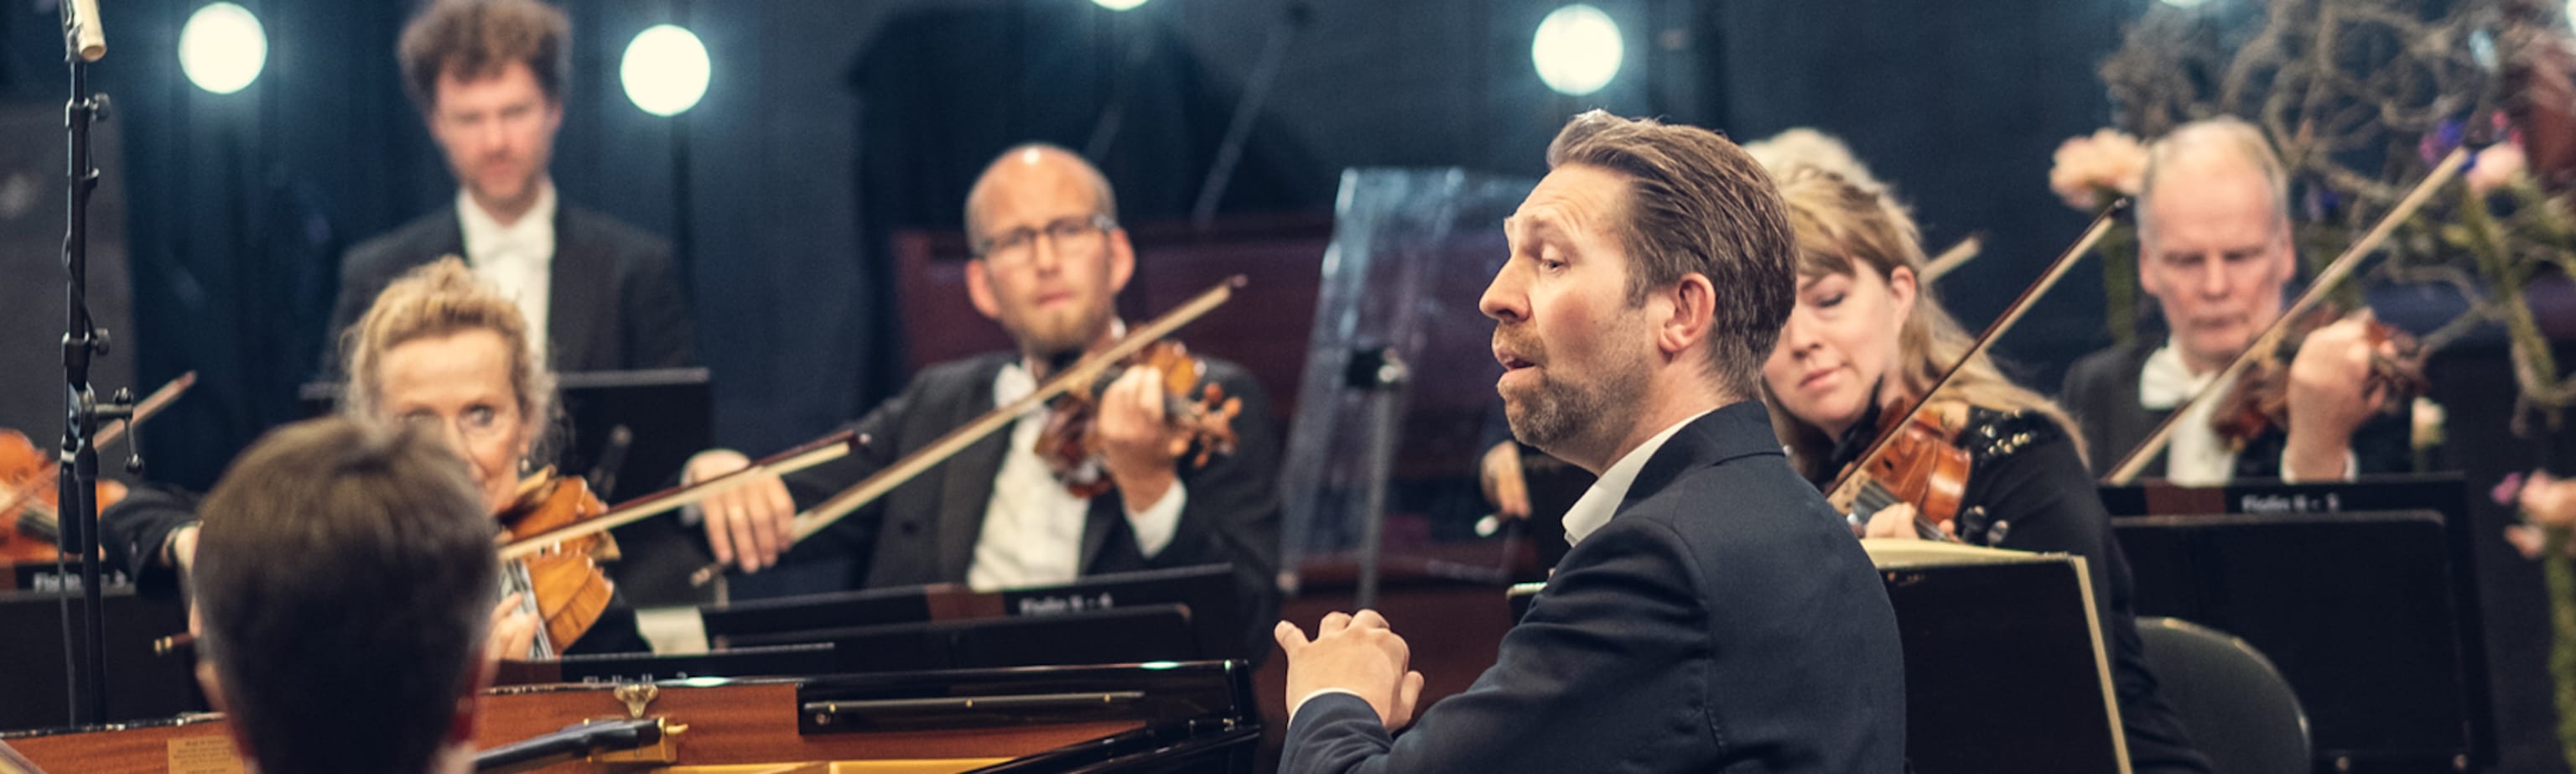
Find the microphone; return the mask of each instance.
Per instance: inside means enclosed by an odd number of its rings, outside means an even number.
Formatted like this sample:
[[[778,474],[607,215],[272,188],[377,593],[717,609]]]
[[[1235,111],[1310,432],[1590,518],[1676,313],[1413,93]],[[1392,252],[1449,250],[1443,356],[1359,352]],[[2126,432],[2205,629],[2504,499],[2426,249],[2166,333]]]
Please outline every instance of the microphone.
[[[104,56],[106,47],[96,0],[58,0],[62,21],[67,55],[85,62],[96,62]]]

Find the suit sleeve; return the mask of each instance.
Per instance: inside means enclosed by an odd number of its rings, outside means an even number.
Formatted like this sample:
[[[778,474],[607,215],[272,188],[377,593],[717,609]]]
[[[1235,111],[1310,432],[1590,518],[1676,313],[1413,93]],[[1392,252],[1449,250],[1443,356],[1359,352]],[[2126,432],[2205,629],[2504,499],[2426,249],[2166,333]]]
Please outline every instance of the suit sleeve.
[[[1500,645],[1498,660],[1466,691],[1432,706],[1404,736],[1391,739],[1363,700],[1328,694],[1309,702],[1289,724],[1280,771],[1286,774],[1441,771],[1591,771],[1615,768],[1606,762],[1648,763],[1640,758],[1673,757],[1677,746],[1713,751],[1715,732],[1704,709],[1711,701],[1704,672],[1691,668],[1709,653],[1707,612],[1695,591],[1699,572],[1668,526],[1645,519],[1620,519],[1588,537]],[[1668,758],[1659,764],[1670,771],[1689,763]]]
[[[122,500],[102,510],[100,515],[101,545],[108,563],[125,569],[141,593],[156,597],[177,596],[179,584],[177,569],[163,559],[162,548],[176,530],[197,524],[198,495],[169,487],[150,485],[135,488]]]
[[[624,324],[622,362],[624,368],[637,369],[697,366],[694,318],[673,258],[671,248],[659,240],[647,240],[633,247],[629,259],[631,275],[626,291],[620,294],[620,321]]]
[[[814,507],[896,462],[902,455],[898,435],[909,414],[922,400],[926,377],[917,377],[906,390],[844,428],[860,435],[858,445],[844,457],[782,477],[799,510]],[[792,548],[788,559],[854,558],[863,561],[872,556],[885,501],[881,498],[847,515]]]

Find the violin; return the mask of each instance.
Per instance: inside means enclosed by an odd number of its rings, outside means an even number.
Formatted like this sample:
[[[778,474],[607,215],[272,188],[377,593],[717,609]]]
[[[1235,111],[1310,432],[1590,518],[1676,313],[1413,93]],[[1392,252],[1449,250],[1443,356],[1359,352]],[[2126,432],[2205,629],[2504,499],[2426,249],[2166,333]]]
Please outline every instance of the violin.
[[[597,562],[614,554],[614,541],[606,532],[596,532],[553,541],[528,555],[504,563],[505,592],[523,594],[522,610],[530,613],[541,623],[531,657],[555,657],[593,627],[607,608],[615,589]],[[607,514],[608,507],[590,491],[586,481],[577,476],[556,476],[550,468],[521,482],[518,496],[497,515],[508,540],[514,543]]]
[[[1108,493],[1115,487],[1100,461],[1101,450],[1094,429],[1099,417],[1098,394],[1132,367],[1150,367],[1160,370],[1167,425],[1186,431],[1199,451],[1191,465],[1204,466],[1214,454],[1233,454],[1238,441],[1230,423],[1241,413],[1241,399],[1226,397],[1219,384],[1201,383],[1206,365],[1189,355],[1186,346],[1176,341],[1154,341],[1102,373],[1089,390],[1068,392],[1056,401],[1036,442],[1035,452],[1046,461],[1052,474],[1076,497],[1087,499]]]
[[[1043,405],[1090,385],[1095,390],[1114,365],[1160,342],[1180,327],[1227,302],[1249,280],[1235,274],[1157,318],[1130,330],[1125,338],[1105,350],[1089,354],[1053,374],[1033,392],[983,414],[793,517],[792,541],[799,543]],[[704,586],[725,571],[723,563],[711,563],[691,573],[691,585]],[[1076,444],[1084,463],[1092,461],[1087,444]],[[1190,381],[1196,382],[1200,368],[1194,365],[1187,371]],[[1221,441],[1232,438],[1231,431],[1211,436]],[[1220,412],[1240,411],[1237,403],[1231,410],[1220,404]],[[1167,380],[1178,369],[1165,369]],[[1167,390],[1167,395],[1188,390],[1185,385],[1181,390]],[[1055,448],[1065,448],[1062,437]],[[1203,448],[1202,457],[1215,443]]]
[[[2223,396],[2210,420],[2211,428],[2231,451],[2241,451],[2248,442],[2272,428],[2288,428],[2287,392],[2288,366],[2295,353],[2274,351],[2254,361]],[[2392,415],[2409,410],[2411,398],[2430,389],[2424,373],[2422,344],[2411,335],[2373,319],[2367,325],[2367,339],[2374,351],[2364,393],[2386,395],[2379,411]],[[2329,304],[2313,310],[2292,325],[2282,341],[2303,341],[2317,330],[2337,321],[2342,315]],[[2392,356],[2378,351],[2385,345],[2396,353]]]
[[[42,453],[24,434],[12,429],[0,428],[0,493],[0,517],[9,520],[15,527],[0,532],[0,563],[52,562],[62,555],[59,545],[59,465],[54,455]],[[104,480],[97,482],[95,496],[101,509],[120,501],[127,493],[125,484]]]
[[[1980,356],[2102,239],[2130,204],[2126,198],[2116,200],[2099,212],[2089,227],[1981,331],[1970,347],[1922,392],[1927,398],[1883,410],[1877,434],[1870,444],[1823,489],[1829,503],[1845,514],[1857,534],[1865,527],[1867,516],[1899,502],[1916,506],[1915,532],[1925,540],[1960,541],[1951,524],[1960,517],[1974,456],[1951,442],[1966,419],[1964,402],[1942,401],[1936,410],[1933,399],[1966,365]],[[2003,528],[2003,524],[1986,525],[1988,533]],[[2000,539],[1989,533],[1987,542]]]
[[[0,530],[0,563],[47,562],[60,559],[59,455],[44,453],[19,431],[0,427],[0,514],[12,527]],[[142,421],[175,400],[195,383],[196,375],[192,370],[164,385],[135,406],[132,420],[114,420],[100,429],[94,443],[102,447],[118,438],[133,421]],[[101,510],[123,499],[127,492],[126,485],[113,481],[98,481],[94,495]]]
[[[1856,533],[1865,528],[1869,516],[1901,502],[1916,505],[1915,529],[1919,537],[1934,540],[1954,540],[1949,524],[1960,515],[1974,457],[1952,442],[1964,417],[1964,404],[1951,404],[1944,410],[1894,410],[1882,412],[1879,433],[1887,440],[1881,453],[1855,461],[1843,474],[1844,484],[1828,493],[1828,502],[1845,515]]]
[[[2337,287],[2406,220],[2463,168],[2469,156],[2465,146],[2451,150],[2364,235],[2318,272],[2305,291],[2284,307],[2283,313],[2253,339],[2249,346],[2215,377],[2211,385],[2237,385],[2241,376],[2271,353],[2275,356],[2295,323],[2313,319],[2310,312],[2324,301],[2326,293]],[[2214,391],[2205,389],[2174,408],[2138,446],[2132,450],[2100,481],[2113,486],[2131,484],[2171,441],[2179,419],[2189,415],[2200,400],[2216,399]],[[2259,391],[2248,391],[2257,395],[2256,413],[2263,413]],[[2406,401],[2389,401],[2394,406],[2406,405]],[[2374,335],[2394,335],[2393,331],[2382,331]]]

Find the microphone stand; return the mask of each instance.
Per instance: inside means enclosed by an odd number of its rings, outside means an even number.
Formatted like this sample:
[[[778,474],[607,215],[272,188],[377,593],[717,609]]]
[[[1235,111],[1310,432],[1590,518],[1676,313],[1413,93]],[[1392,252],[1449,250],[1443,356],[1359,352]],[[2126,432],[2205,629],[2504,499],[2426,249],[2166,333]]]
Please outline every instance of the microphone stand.
[[[108,403],[99,403],[88,379],[91,358],[108,354],[108,336],[94,326],[86,304],[88,198],[100,176],[91,157],[90,127],[107,109],[107,96],[88,94],[88,64],[104,54],[104,45],[94,0],[61,0],[61,7],[70,77],[70,97],[66,111],[68,153],[67,232],[62,260],[67,274],[67,331],[63,339],[67,408],[58,477],[59,546],[66,555],[79,557],[82,603],[78,626],[83,636],[75,653],[66,654],[77,661],[72,682],[72,723],[102,724],[108,720],[104,697],[104,631],[96,491],[98,456],[94,438],[103,420],[131,417],[133,407],[130,391],[119,389]]]

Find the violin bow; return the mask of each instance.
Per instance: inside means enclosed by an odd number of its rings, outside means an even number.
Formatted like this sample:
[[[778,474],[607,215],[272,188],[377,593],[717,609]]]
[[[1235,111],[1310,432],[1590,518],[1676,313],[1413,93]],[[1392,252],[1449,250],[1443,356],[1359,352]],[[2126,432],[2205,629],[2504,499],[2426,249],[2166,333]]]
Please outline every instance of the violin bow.
[[[2131,206],[2130,199],[2122,198],[2112,202],[2097,214],[2089,227],[2046,268],[2037,280],[2025,287],[2018,297],[1981,332],[1967,351],[1947,368],[1889,427],[1904,428],[1931,403],[1931,399],[1968,363],[1986,351],[2006,331],[2018,322],[2034,302],[2051,288],[2107,234],[2119,214]],[[1883,452],[1897,433],[1883,432],[1823,491],[1829,495],[1842,491]]]
[[[2463,167],[2468,156],[2465,146],[2454,149],[2367,232],[2320,272],[2307,288],[2207,385],[2173,409],[2139,446],[2129,452],[2101,482],[2110,486],[2131,484],[2155,456],[2165,449],[2183,417],[2202,400],[2211,398],[2219,386],[2233,384],[2260,354],[2276,349],[2293,322],[2324,300],[2327,293],[2349,277],[2369,254]]]
[[[1233,275],[1141,327],[1134,328],[1112,347],[1087,355],[1055,375],[1030,394],[992,410],[934,440],[930,444],[793,517],[792,542],[800,542],[988,436],[1065,393],[1091,385],[1109,367],[1230,300],[1233,293],[1249,283],[1243,275]],[[704,585],[723,571],[724,563],[713,563],[691,574],[692,585]]]
[[[759,473],[788,474],[842,457],[866,440],[852,431],[844,430],[758,461],[748,467],[702,481],[649,494],[617,505],[598,516],[544,532],[504,545],[498,555],[504,561],[516,560],[545,550],[564,541],[602,532],[692,504],[749,482]]]

